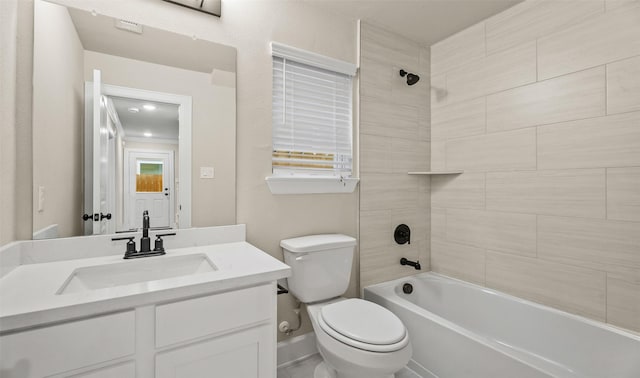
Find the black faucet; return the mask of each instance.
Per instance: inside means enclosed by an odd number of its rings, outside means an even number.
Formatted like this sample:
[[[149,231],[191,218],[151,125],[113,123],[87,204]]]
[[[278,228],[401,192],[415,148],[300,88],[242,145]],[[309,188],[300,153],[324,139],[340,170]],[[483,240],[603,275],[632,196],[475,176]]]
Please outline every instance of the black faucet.
[[[149,232],[150,223],[150,219],[148,214],[148,210],[144,210],[143,215],[143,235],[140,242],[141,243],[140,252],[141,253],[146,253],[151,251],[150,246],[150,239],[148,234]]]
[[[134,236],[128,237],[112,238],[112,241],[123,240],[128,240],[125,254],[123,258],[125,259],[129,259],[145,257],[157,256],[166,254],[163,244],[162,236],[172,236],[177,235],[174,233],[156,234],[155,246],[154,250],[151,250],[150,245],[149,231],[150,227],[150,218],[148,214],[148,210],[143,211],[143,235],[140,241],[141,247],[140,252],[136,251]]]

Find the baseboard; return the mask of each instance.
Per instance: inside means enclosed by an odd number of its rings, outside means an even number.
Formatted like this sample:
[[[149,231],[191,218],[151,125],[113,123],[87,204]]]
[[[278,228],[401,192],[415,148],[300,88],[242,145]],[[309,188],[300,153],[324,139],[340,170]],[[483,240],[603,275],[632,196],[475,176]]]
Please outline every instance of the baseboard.
[[[414,359],[412,359],[408,362],[407,367],[416,373],[420,376],[424,378],[438,378],[437,376],[427,369],[413,360]]]
[[[318,353],[316,345],[316,338],[314,332],[310,332],[303,335],[297,336],[287,340],[277,343],[277,363],[278,367],[283,367],[312,355]]]

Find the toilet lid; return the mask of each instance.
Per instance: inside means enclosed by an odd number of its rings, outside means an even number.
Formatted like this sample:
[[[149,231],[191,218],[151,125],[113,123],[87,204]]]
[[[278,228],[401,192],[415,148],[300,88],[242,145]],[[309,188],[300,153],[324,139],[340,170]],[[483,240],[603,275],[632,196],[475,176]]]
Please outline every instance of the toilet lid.
[[[390,311],[378,304],[360,299],[349,299],[338,302],[322,307],[320,314],[324,323],[336,332],[350,339],[368,344],[381,345],[388,345],[397,343],[406,338],[406,330],[404,325],[398,317]]]

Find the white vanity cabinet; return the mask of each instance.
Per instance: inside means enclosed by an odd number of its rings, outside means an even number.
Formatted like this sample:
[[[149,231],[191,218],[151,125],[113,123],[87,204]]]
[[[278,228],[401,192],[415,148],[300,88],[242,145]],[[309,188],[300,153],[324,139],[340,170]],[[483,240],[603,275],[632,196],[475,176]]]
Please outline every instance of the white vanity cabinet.
[[[276,378],[276,286],[274,281],[256,286],[138,307],[130,310],[16,332],[0,336],[0,377],[17,378],[37,377],[136,378],[189,378],[210,377],[233,378]]]
[[[290,267],[247,242],[243,225],[178,230],[171,243],[181,243],[181,247],[171,249],[166,256],[123,261],[121,253],[113,254],[107,247],[112,236],[85,237],[34,242],[22,241],[8,247],[0,247],[0,255],[18,253],[15,261],[29,261],[23,264],[7,266],[9,259],[0,257],[0,378],[80,378],[146,378],[163,377],[276,378],[277,281],[291,275]],[[93,256],[83,257],[82,253],[43,262],[33,256],[57,256],[58,251],[93,251]],[[207,262],[212,269],[200,271],[202,262]],[[68,291],[70,281],[79,284]]]

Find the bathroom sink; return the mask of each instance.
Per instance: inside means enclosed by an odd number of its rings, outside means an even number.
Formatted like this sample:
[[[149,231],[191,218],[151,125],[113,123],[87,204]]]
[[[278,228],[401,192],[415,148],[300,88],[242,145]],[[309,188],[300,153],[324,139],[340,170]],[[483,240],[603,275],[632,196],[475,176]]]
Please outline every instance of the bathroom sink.
[[[75,270],[66,280],[56,294],[64,294],[75,293],[131,284],[205,273],[216,271],[217,267],[203,254],[193,254],[195,255],[149,257],[137,260],[80,268]]]

